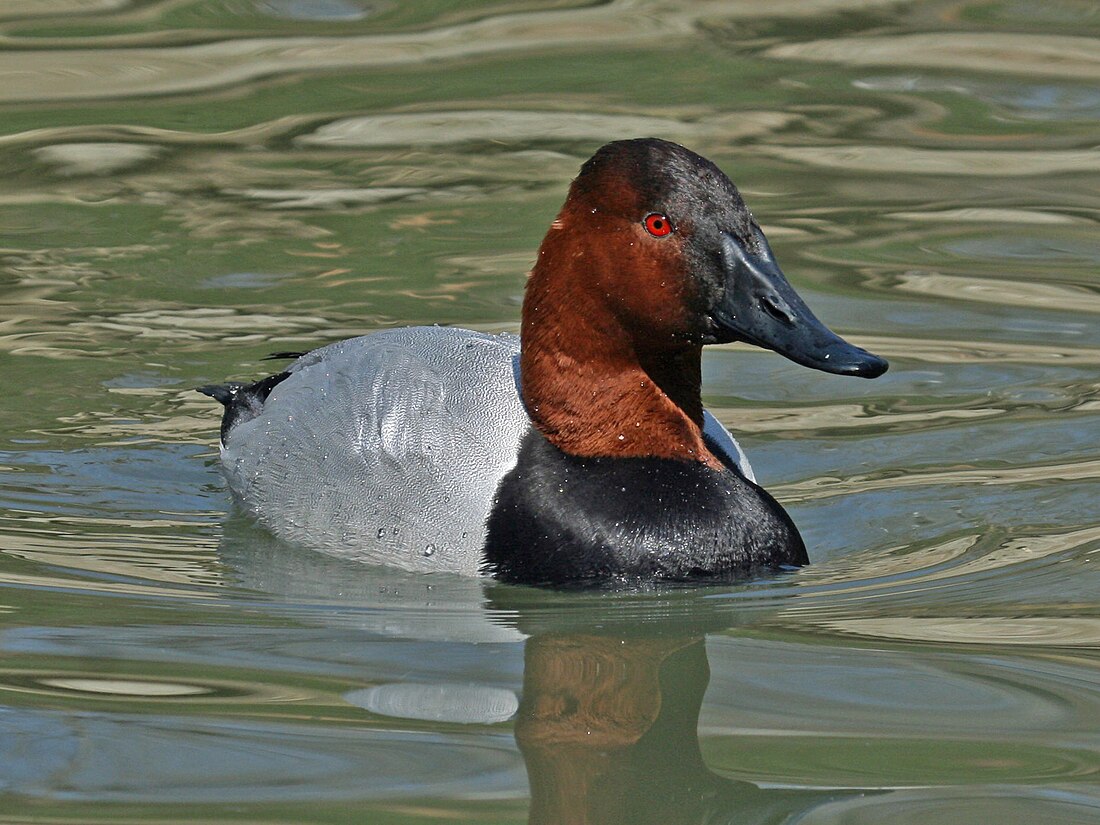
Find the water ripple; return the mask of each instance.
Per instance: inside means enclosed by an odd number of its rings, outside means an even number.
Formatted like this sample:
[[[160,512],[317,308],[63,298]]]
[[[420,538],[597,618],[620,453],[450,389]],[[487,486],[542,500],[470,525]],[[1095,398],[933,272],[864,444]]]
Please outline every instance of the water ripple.
[[[360,800],[410,795],[428,799],[463,794],[523,793],[524,783],[520,760],[507,736],[494,741],[432,732],[406,733],[358,730],[318,724],[285,725],[267,722],[222,721],[169,716],[111,715],[87,712],[77,715],[46,712],[0,710],[0,788],[16,786],[23,797],[46,799],[56,797],[61,787],[66,800],[175,803],[264,801],[269,802],[340,798]],[[51,743],[52,758],[42,760],[36,744],[46,737]],[[23,761],[30,761],[39,771],[34,779],[20,775]]]
[[[903,146],[862,144],[854,145],[779,146],[773,145],[754,147],[754,151],[767,156],[802,164],[839,170],[908,175],[935,175],[991,177],[998,178],[1100,172],[1100,150],[1088,149],[1044,150],[929,149]]]
[[[975,787],[948,787],[894,791],[883,796],[871,796],[826,804],[800,820],[805,825],[866,825],[888,821],[897,825],[955,825],[961,822],[997,822],[1006,825],[1029,825],[1040,822],[1046,825],[1092,825],[1100,814],[1100,806],[1094,797],[1076,790],[1071,786],[1048,788],[1007,788],[992,784]]]
[[[1001,305],[1063,310],[1072,307],[1074,311],[1100,313],[1100,296],[1093,287],[1082,285],[1049,283],[954,275],[932,272],[911,272],[899,275],[893,288],[900,292],[941,296],[953,299]]]
[[[155,49],[143,47],[0,52],[0,101],[11,102],[96,99],[191,92],[244,83],[275,74],[306,71],[389,68],[490,55],[599,46],[639,48],[690,40],[699,21],[717,15],[732,17],[755,13],[753,4],[734,5],[710,1],[677,5],[657,4],[660,14],[639,13],[636,3],[614,2],[584,8],[504,15],[424,32],[340,37],[297,37],[241,39]],[[888,4],[887,0],[819,0],[813,3],[778,0],[769,6],[770,14],[800,16],[830,8],[864,7]]]
[[[800,43],[787,43],[771,47],[765,54],[772,58],[835,62],[851,65],[913,66],[946,69],[962,69],[1000,74],[1066,77],[1084,80],[1100,80],[1100,45],[1095,38],[1029,33],[985,32],[940,32],[875,37],[841,38]],[[1003,173],[1012,173],[1007,167]]]
[[[682,141],[728,140],[771,133],[789,125],[797,116],[785,113],[740,111],[735,114],[706,117],[690,120],[629,114],[517,110],[511,109],[392,114],[339,120],[322,126],[314,132],[294,139],[299,145],[329,147],[367,147],[446,144],[476,141],[531,143],[542,141],[599,141],[608,135],[662,135]]]

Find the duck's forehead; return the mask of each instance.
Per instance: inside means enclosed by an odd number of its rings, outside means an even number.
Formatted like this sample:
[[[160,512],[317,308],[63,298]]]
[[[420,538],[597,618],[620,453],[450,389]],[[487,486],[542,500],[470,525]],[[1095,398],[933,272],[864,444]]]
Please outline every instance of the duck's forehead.
[[[645,194],[654,196],[657,202],[665,205],[666,210],[678,212],[681,217],[692,217],[698,220],[710,216],[721,221],[747,211],[738,191],[726,175],[709,161],[699,158],[697,164],[674,156],[649,178],[649,187],[644,181],[639,186]]]
[[[583,191],[607,201],[605,205],[625,212],[660,211],[681,222],[689,221],[700,228],[709,225],[719,226],[743,236],[750,235],[751,218],[736,187],[724,173],[710,161],[678,145],[656,140],[637,140],[610,144],[602,149],[584,166],[577,181]]]
[[[652,179],[656,184],[649,193],[653,196],[654,208],[664,212],[677,224],[698,236],[712,237],[718,231],[730,232],[749,244],[753,243],[752,218],[736,187],[724,173],[711,162],[689,152],[687,158],[678,154],[669,158],[660,172],[656,172]]]

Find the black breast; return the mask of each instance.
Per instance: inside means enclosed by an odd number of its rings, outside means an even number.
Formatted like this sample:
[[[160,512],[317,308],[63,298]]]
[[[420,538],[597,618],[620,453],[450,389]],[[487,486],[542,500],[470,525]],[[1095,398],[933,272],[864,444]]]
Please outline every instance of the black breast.
[[[484,569],[503,581],[532,584],[587,585],[626,580],[733,580],[784,566],[799,566],[808,562],[804,544],[789,516],[768,493],[733,470],[717,471],[700,464],[660,458],[582,458],[563,453],[533,430],[523,440],[516,467],[502,479],[488,521]]]

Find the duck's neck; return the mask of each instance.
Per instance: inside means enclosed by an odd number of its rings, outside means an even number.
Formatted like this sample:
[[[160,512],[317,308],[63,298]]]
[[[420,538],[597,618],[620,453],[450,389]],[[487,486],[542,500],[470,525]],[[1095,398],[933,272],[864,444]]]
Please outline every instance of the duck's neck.
[[[718,470],[724,465],[704,444],[701,396],[701,345],[667,339],[646,342],[643,331],[628,330],[607,304],[611,300],[583,267],[599,263],[582,257],[549,255],[545,245],[528,284],[523,311],[521,373],[523,399],[536,428],[559,449],[576,456],[657,457],[704,463]],[[545,268],[555,266],[552,290]]]

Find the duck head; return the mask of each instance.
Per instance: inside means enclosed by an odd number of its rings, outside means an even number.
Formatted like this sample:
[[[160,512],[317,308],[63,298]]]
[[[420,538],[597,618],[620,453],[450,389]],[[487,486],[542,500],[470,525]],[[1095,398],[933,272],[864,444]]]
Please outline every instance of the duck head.
[[[523,391],[536,426],[566,451],[596,454],[651,454],[623,451],[592,432],[580,440],[561,435],[580,426],[585,415],[598,427],[622,425],[612,416],[599,416],[590,393],[604,393],[605,399],[638,404],[638,392],[629,392],[631,381],[660,397],[645,404],[645,412],[671,404],[691,422],[700,422],[699,353],[704,344],[740,341],[771,349],[804,366],[836,374],[876,377],[887,369],[887,361],[841,339],[817,319],[784,276],[765,237],[730,179],[710,161],[676,144],[653,138],[608,143],[583,165],[543,243],[526,290],[523,318]],[[681,456],[708,460],[695,443]],[[620,443],[629,438],[628,432],[613,434]]]

